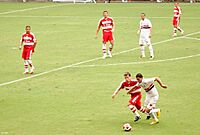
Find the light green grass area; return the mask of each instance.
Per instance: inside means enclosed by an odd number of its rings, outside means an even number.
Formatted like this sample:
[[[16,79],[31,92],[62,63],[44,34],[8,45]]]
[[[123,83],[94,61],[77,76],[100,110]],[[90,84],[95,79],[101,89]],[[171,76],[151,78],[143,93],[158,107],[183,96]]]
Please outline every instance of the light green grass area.
[[[144,11],[151,20],[153,24],[152,44],[157,43],[154,47],[155,51],[155,60],[150,60],[147,58],[141,60],[139,57],[140,53],[138,49],[115,55],[111,58],[105,60],[99,59],[78,65],[78,67],[71,67],[60,70],[29,79],[6,85],[0,87],[0,135],[111,135],[120,135],[129,134],[142,135],[146,134],[151,135],[200,135],[200,109],[199,105],[200,85],[199,81],[200,79],[200,57],[192,57],[180,60],[165,61],[166,59],[177,58],[199,54],[200,52],[200,41],[195,39],[189,39],[184,37],[162,43],[157,42],[172,39],[172,29],[173,4],[88,4],[40,3],[0,3],[0,67],[0,83],[3,83],[31,76],[32,75],[23,75],[23,62],[21,58],[21,52],[15,48],[19,46],[20,35],[24,32],[25,25],[32,25],[32,31],[38,39],[38,44],[33,59],[36,69],[33,76],[50,70],[100,57],[102,56],[101,51],[101,34],[98,39],[94,39],[97,24],[102,15],[102,10],[108,10],[116,24],[114,54],[125,51],[138,47],[138,38],[137,31],[140,19],[140,13]],[[160,95],[158,106],[162,109],[160,123],[154,126],[149,125],[150,121],[145,120],[146,116],[141,113],[142,119],[136,123],[133,122],[134,118],[132,113],[127,108],[129,96],[122,90],[113,102],[111,98],[112,93],[123,79],[123,72],[130,71],[134,75],[139,72],[143,73],[145,77],[159,76],[169,87],[167,90],[162,89],[157,85]],[[181,4],[183,15],[181,19],[181,27],[185,30],[185,35],[190,34],[189,37],[200,39],[200,17],[200,4]],[[133,128],[131,132],[125,134],[122,128],[123,123],[130,123]],[[29,10],[23,9],[42,7],[44,6],[52,6],[52,7]],[[1,13],[14,10],[25,10],[6,14]],[[151,63],[144,63],[151,61],[158,61],[163,60],[163,62]],[[145,62],[141,64],[131,63],[132,62]],[[145,93],[143,91],[143,101],[145,97]],[[148,56],[148,48],[145,49]],[[95,65],[91,67],[87,65]]]

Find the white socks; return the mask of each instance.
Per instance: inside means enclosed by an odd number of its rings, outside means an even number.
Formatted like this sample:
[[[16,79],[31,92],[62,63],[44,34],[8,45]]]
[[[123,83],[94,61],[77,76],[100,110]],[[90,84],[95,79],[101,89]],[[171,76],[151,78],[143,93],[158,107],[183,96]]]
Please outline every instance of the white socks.
[[[145,47],[146,46],[142,45],[140,47],[141,52],[141,56],[144,57],[145,57]]]
[[[154,51],[152,45],[150,45],[152,44],[148,45],[150,53],[150,56],[154,57]]]

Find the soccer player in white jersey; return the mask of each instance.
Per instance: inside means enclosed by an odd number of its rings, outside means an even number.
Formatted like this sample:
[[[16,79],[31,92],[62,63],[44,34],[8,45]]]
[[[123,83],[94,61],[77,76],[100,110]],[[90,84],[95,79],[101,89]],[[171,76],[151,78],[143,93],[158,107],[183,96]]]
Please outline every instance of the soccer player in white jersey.
[[[141,51],[141,56],[139,57],[144,58],[145,56],[145,46],[147,45],[149,49],[150,53],[150,59],[153,59],[154,57],[154,52],[151,42],[152,29],[152,25],[150,20],[146,18],[145,13],[141,13],[141,18],[139,30],[138,29],[138,34],[140,34],[139,43]]]
[[[161,80],[161,79],[157,77],[149,78],[143,78],[143,75],[140,73],[139,72],[136,76],[136,81],[137,79],[138,83],[136,87],[127,92],[128,94],[137,89],[137,86],[143,87],[142,88],[145,90],[146,94],[146,98],[144,102],[145,104],[146,107],[147,105],[146,112],[148,113],[153,117],[153,121],[151,122],[152,126],[153,124],[157,124],[159,121],[157,117],[161,117],[160,116],[160,108],[156,109],[156,104],[159,98],[159,95],[157,90],[154,84],[155,81],[159,83],[159,85],[163,88],[167,88],[167,85],[164,85]],[[157,113],[157,116],[156,115]]]

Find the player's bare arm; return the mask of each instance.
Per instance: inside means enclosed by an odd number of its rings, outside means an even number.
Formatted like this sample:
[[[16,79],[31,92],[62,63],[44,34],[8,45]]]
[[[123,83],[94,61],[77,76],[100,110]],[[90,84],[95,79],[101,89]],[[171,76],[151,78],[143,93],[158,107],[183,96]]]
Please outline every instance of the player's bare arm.
[[[95,38],[99,37],[98,36],[98,33],[100,29],[100,26],[98,26],[96,31],[96,35]]]
[[[23,42],[22,40],[20,41],[19,50],[23,49],[22,48]]]
[[[163,88],[167,88],[167,85],[164,85],[159,77],[155,77],[155,81],[159,83],[159,85]]]
[[[115,23],[113,21],[112,28],[112,32],[116,31],[115,30]]]
[[[114,92],[112,95],[112,99],[116,98],[115,97],[121,89],[119,86]]]
[[[152,28],[151,26],[150,31],[149,38],[151,38],[152,34]]]

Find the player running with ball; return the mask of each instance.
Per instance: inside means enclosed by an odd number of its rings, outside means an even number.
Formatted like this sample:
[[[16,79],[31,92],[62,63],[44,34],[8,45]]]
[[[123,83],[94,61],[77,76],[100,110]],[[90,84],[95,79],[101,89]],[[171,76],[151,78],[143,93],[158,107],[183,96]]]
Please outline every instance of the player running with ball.
[[[101,27],[102,27],[103,39],[102,43],[103,41],[102,50],[103,54],[103,58],[104,60],[107,56],[106,51],[106,44],[109,40],[110,44],[108,52],[109,57],[112,57],[112,52],[114,44],[114,38],[113,34],[115,26],[114,22],[112,18],[108,16],[108,11],[103,11],[103,16],[104,16],[103,18],[99,20],[98,26],[96,32],[96,38],[98,37],[98,33]]]
[[[152,78],[143,78],[143,75],[140,73],[139,72],[136,76],[136,78],[138,82],[138,84],[133,88],[126,93],[130,94],[135,91],[137,91],[138,87],[139,86],[143,88],[145,90],[146,94],[145,105],[147,106],[146,111],[148,113],[153,117],[153,121],[151,122],[152,126],[153,124],[157,124],[159,121],[157,117],[160,117],[160,109],[156,109],[156,104],[159,98],[159,95],[157,90],[154,84],[155,81],[159,83],[159,85],[163,88],[167,88],[167,85],[164,85],[160,79],[161,78],[156,77]]]
[[[141,100],[142,96],[141,91],[141,87],[139,87],[141,86],[137,87],[135,91],[130,92],[131,96],[131,99],[129,101],[128,108],[133,112],[135,116],[135,120],[134,120],[135,122],[139,120],[141,118],[138,112],[136,111],[139,110],[144,113],[145,112],[145,108],[141,106]],[[137,80],[133,80],[131,77],[131,74],[128,72],[127,71],[124,75],[125,80],[121,82],[120,86],[115,90],[112,96],[113,100],[115,97],[121,89],[124,89],[128,91],[130,90],[138,83]]]
[[[21,38],[20,43],[19,49],[21,50],[23,44],[23,48],[22,57],[24,60],[24,66],[25,70],[24,74],[28,74],[29,72],[28,66],[30,66],[30,74],[33,74],[34,70],[34,67],[31,59],[32,53],[33,53],[37,43],[35,36],[31,31],[31,27],[30,26],[26,26],[25,30],[26,30],[25,34],[24,32]]]

